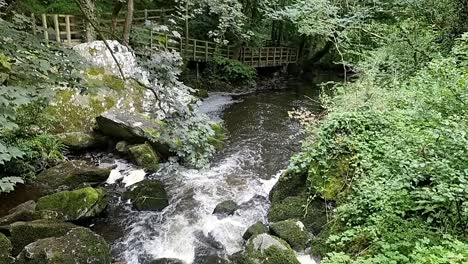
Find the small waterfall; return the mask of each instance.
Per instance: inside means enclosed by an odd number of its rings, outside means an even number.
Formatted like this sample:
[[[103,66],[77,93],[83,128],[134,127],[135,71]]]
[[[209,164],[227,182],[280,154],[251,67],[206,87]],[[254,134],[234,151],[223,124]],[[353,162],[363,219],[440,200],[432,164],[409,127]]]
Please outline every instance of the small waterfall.
[[[241,250],[244,244],[242,236],[248,227],[258,221],[265,222],[269,206],[268,195],[288,161],[289,157],[298,149],[300,136],[298,125],[287,117],[287,112],[294,107],[306,104],[307,100],[290,91],[273,93],[247,95],[236,101],[226,94],[213,94],[200,106],[199,111],[209,114],[213,118],[223,119],[230,134],[230,139],[225,148],[212,163],[211,167],[198,170],[186,168],[176,163],[165,163],[157,173],[146,176],[163,181],[170,198],[170,205],[161,212],[140,212],[133,210],[125,200],[113,206],[120,208],[119,226],[123,227],[123,236],[115,241],[112,246],[114,255],[126,264],[143,264],[159,258],[172,258],[181,260],[187,263],[204,263],[207,258],[225,258]],[[142,179],[142,172],[124,161],[116,160],[117,167],[112,173],[107,183],[112,184],[122,180],[120,186],[132,184]],[[232,216],[221,217],[211,214],[217,204],[227,200],[234,200],[240,207]],[[298,259],[303,263],[315,263],[308,255],[299,255]]]

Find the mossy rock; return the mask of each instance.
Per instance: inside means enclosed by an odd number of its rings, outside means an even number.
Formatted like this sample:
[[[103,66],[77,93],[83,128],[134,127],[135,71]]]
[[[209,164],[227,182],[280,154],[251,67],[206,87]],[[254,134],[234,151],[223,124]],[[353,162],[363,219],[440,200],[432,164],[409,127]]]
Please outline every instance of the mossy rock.
[[[131,199],[132,203],[137,210],[144,211],[160,211],[169,205],[168,197],[162,183],[158,180],[153,180],[147,179],[142,181],[135,184],[130,191],[125,192],[123,197],[126,199]]]
[[[60,192],[43,197],[38,200],[36,207],[36,211],[44,210],[57,212],[63,220],[71,221],[93,217],[97,215],[103,211],[107,205],[107,202],[105,198],[105,193],[104,189],[98,188],[86,187],[78,190]]]
[[[13,247],[13,253],[15,256],[21,252],[25,246],[40,239],[51,237],[62,236],[72,229],[76,227],[75,225],[70,223],[53,221],[47,220],[37,220],[30,222],[19,222],[15,223],[10,226],[11,240]]]
[[[286,220],[291,219],[297,219],[304,223],[304,224],[308,230],[317,235],[322,229],[322,228],[327,222],[325,202],[321,199],[317,198],[309,202],[307,198],[304,193],[300,196],[293,196],[287,197],[283,200],[272,203],[268,213],[268,218],[269,222],[277,222]],[[305,208],[308,203],[307,214]]]
[[[264,224],[260,221],[257,222],[249,227],[245,232],[243,235],[243,239],[246,240],[247,240],[253,236],[254,236],[265,233],[268,234],[269,232],[269,228]]]
[[[118,153],[123,154],[127,154],[129,150],[129,146],[128,142],[124,141],[120,141],[116,143],[115,150]]]
[[[45,170],[36,176],[36,182],[44,186],[48,192],[59,189],[74,189],[83,185],[83,183],[92,183],[97,184],[106,181],[113,167],[112,166],[103,168],[88,165],[86,162],[78,160],[64,162],[54,167]]]
[[[11,263],[11,259],[10,257],[12,249],[12,244],[10,241],[4,234],[0,233],[0,263],[6,263],[4,264]]]
[[[310,240],[311,236],[305,228],[304,224],[297,220],[290,219],[288,220],[272,223],[270,225],[270,229],[272,234],[284,240],[294,249],[299,251],[303,250],[307,248],[307,244]]]
[[[34,215],[36,203],[35,202],[31,200],[21,204],[12,209],[8,212],[9,214],[5,216],[0,218],[0,226],[3,226],[8,225],[15,222],[22,221],[31,221],[35,219]]]
[[[86,132],[70,132],[68,133],[62,133],[57,135],[64,145],[66,145],[69,149],[78,150],[90,148],[98,148],[107,146],[108,139],[105,137],[96,133]]]
[[[17,263],[52,264],[79,263],[94,264],[110,264],[112,259],[109,246],[103,238],[86,228],[80,227],[75,227],[64,235],[59,237],[53,237],[42,239],[27,245],[17,258]]]
[[[234,213],[239,207],[233,200],[228,200],[220,203],[216,206],[213,212],[213,214],[222,215],[233,215]]]
[[[128,150],[131,157],[135,164],[143,168],[148,171],[153,172],[157,171],[159,167],[159,158],[155,151],[154,150],[150,145],[145,143],[145,144],[134,145],[129,147]]]
[[[271,202],[274,203],[278,201],[282,201],[284,199],[289,196],[297,196],[301,194],[306,192],[307,186],[306,182],[307,180],[307,175],[299,173],[295,173],[291,171],[285,171],[280,177],[278,181],[270,192],[269,197]]]
[[[316,162],[312,162],[309,167],[308,176],[309,181],[320,196],[322,198],[329,201],[334,200],[338,200],[346,196],[347,184],[348,175],[352,175],[352,168],[349,166],[352,162],[352,157],[346,155],[342,155],[329,162],[331,168],[324,169]]]
[[[248,264],[256,264],[260,263],[265,264],[300,264],[296,257],[295,252],[291,249],[287,243],[279,238],[266,234],[260,234],[249,239],[247,243],[246,249],[243,258],[243,263]]]

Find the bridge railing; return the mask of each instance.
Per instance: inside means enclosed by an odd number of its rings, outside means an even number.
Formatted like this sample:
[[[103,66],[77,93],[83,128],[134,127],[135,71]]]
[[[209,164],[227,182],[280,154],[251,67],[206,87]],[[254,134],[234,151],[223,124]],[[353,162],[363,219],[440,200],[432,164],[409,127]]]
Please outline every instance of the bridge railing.
[[[293,48],[285,47],[243,47],[240,52],[240,61],[248,65],[255,67],[264,67],[277,66],[292,63],[296,63],[298,60],[298,54],[297,49]]]
[[[208,61],[217,56],[233,58],[234,50],[231,46],[223,45],[218,43],[190,38],[189,37],[188,42],[186,38],[173,36],[172,34],[155,32],[149,29],[139,29],[139,39],[134,42],[141,48],[146,49],[145,54],[158,47],[167,49],[168,50],[174,50],[180,52],[184,58],[194,61]]]

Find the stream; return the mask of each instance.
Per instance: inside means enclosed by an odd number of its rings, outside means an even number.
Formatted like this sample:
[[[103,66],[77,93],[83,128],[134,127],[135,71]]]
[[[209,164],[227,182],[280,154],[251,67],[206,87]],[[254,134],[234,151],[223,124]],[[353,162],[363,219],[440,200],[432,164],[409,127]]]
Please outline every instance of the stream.
[[[131,264],[150,263],[154,260],[164,258],[181,260],[187,263],[222,263],[228,256],[241,250],[244,242],[242,235],[248,227],[258,221],[267,222],[266,216],[269,208],[268,194],[276,182],[280,174],[287,166],[290,156],[299,150],[301,137],[299,124],[288,117],[288,111],[304,106],[319,111],[319,107],[313,99],[318,98],[318,89],[298,83],[290,83],[287,90],[262,92],[243,95],[232,95],[220,93],[213,93],[200,105],[199,110],[214,119],[222,119],[229,133],[229,139],[222,151],[218,153],[209,168],[198,170],[185,168],[175,163],[167,163],[158,172],[145,177],[158,179],[163,182],[170,197],[170,205],[161,212],[140,212],[133,210],[130,204],[116,195],[112,199],[108,217],[93,223],[93,229],[111,242],[114,257],[122,262]],[[108,183],[114,185],[116,178],[123,178],[123,182],[126,186],[143,179],[145,173],[125,161],[118,159],[114,161],[118,166],[111,174]],[[234,200],[240,207],[233,216],[221,217],[211,214],[217,204],[227,200]],[[309,256],[298,256],[302,263],[315,263]]]

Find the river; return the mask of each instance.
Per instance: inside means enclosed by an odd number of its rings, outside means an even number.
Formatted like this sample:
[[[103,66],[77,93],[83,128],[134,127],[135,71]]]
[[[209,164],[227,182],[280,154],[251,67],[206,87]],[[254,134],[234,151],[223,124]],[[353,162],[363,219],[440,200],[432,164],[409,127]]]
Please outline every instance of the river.
[[[316,101],[318,97],[318,89],[312,85],[308,86],[298,83],[290,83],[287,90],[262,92],[243,95],[232,95],[221,93],[213,93],[200,105],[199,110],[214,119],[222,119],[226,128],[229,132],[229,139],[222,151],[218,153],[209,168],[198,170],[185,168],[175,163],[168,163],[158,172],[148,177],[163,181],[170,198],[170,205],[161,212],[139,212],[132,209],[131,205],[114,195],[109,211],[109,216],[93,224],[93,229],[111,241],[113,255],[123,263],[136,264],[140,263],[145,264],[160,258],[168,258],[181,260],[187,263],[221,263],[228,256],[241,250],[244,242],[242,236],[245,230],[252,224],[258,221],[268,222],[266,216],[269,208],[268,193],[276,182],[281,171],[286,168],[291,155],[299,150],[301,137],[299,124],[288,117],[288,111],[301,107],[319,111]],[[117,160],[118,167],[115,173],[124,175],[124,181],[128,184],[143,177],[142,171],[138,170],[123,160]],[[212,214],[216,204],[226,200],[234,200],[241,207],[231,216],[220,218]],[[302,256],[300,260],[304,263],[315,263],[309,258]]]

